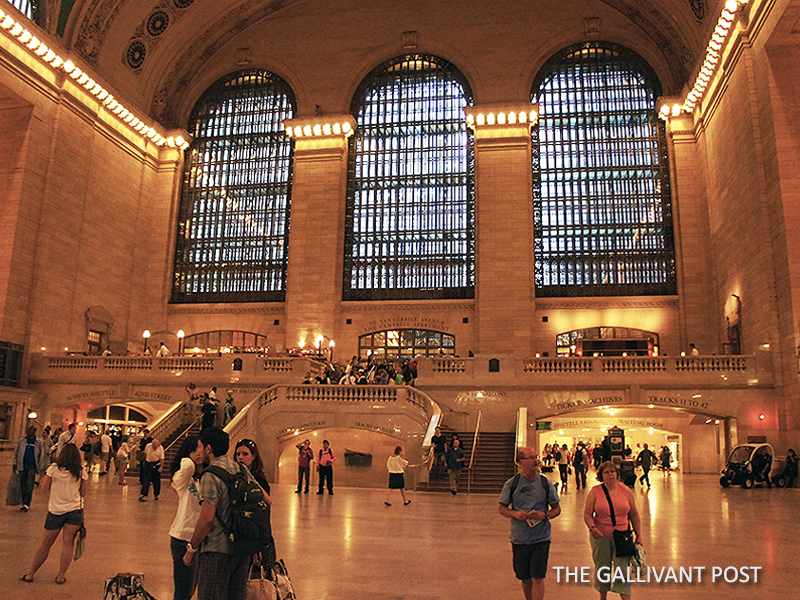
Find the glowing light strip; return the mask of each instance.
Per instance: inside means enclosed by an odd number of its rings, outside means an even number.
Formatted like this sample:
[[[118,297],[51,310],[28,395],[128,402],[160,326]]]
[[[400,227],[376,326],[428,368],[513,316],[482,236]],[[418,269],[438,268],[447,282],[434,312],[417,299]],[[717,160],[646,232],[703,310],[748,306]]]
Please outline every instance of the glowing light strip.
[[[671,107],[667,105],[663,105],[660,110],[659,116],[662,120],[666,120],[671,116],[678,117],[681,112],[692,113],[698,102],[702,99],[719,63],[729,34],[733,26],[735,15],[741,6],[746,5],[750,0],[728,0],[718,20],[713,34],[706,49],[705,60],[692,88],[682,105],[676,104]]]
[[[108,111],[113,113],[129,127],[140,135],[149,139],[158,146],[180,147],[183,151],[189,147],[189,143],[181,136],[175,136],[165,137],[154,128],[147,125],[127,109],[108,92],[102,85],[98,83],[70,59],[66,60],[36,37],[21,23],[0,7],[0,29],[5,31],[7,35],[14,38],[34,56],[44,63],[48,64],[53,70],[62,71],[69,75],[75,82],[100,101]]]
[[[504,111],[473,114],[467,114],[466,121],[468,126],[474,130],[476,126],[492,126],[496,125],[501,126],[508,124],[513,124],[529,122],[534,125],[538,119],[538,110],[533,106],[530,110],[517,112],[513,111],[506,112]]]
[[[342,122],[306,124],[304,125],[292,125],[290,120],[283,122],[286,126],[285,132],[287,136],[291,138],[312,137],[319,137],[335,135],[344,135],[349,138],[354,132],[351,123],[346,121]]]

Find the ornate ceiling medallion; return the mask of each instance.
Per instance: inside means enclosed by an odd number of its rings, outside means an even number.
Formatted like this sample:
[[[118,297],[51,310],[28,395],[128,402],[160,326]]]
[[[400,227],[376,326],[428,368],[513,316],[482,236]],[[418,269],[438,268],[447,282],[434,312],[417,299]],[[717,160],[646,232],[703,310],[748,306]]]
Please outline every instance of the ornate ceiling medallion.
[[[138,40],[135,40],[130,43],[126,52],[126,57],[128,65],[134,69],[137,69],[141,67],[145,59],[146,53],[146,47],[142,41]]]
[[[147,31],[151,36],[156,37],[162,34],[166,29],[169,23],[169,15],[163,11],[159,11],[152,14],[147,21]]]
[[[689,3],[698,21],[702,21],[705,15],[705,3],[701,0],[689,0]]]

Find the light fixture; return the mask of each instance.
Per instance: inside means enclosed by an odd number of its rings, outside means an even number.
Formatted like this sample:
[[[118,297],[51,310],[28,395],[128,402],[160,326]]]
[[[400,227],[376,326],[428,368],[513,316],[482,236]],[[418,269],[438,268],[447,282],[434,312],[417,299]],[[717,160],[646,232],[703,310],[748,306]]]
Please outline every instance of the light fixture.
[[[148,348],[148,340],[149,340],[151,336],[151,332],[147,329],[145,331],[144,329],[142,336],[144,340],[144,346],[143,351],[146,355]]]
[[[31,409],[30,408],[27,417],[29,419],[36,419],[38,416],[37,412],[35,410]]]

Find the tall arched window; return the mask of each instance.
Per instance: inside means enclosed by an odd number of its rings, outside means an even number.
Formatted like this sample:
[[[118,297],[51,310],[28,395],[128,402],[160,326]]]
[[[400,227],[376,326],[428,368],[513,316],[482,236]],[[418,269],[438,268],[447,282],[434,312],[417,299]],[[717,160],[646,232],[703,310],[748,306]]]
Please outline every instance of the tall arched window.
[[[273,73],[253,70],[230,75],[218,81],[204,93],[193,110],[187,129],[195,138],[187,151],[179,215],[172,302],[217,302],[284,301],[285,292],[293,154],[293,144],[285,134],[282,121],[293,117],[295,110],[294,96],[286,83]]]
[[[8,2],[16,8],[32,21],[38,23],[39,15],[39,1],[35,0],[8,0]]]
[[[632,51],[615,44],[589,42],[565,49],[548,62],[534,82],[531,95],[539,104],[539,127],[533,131],[533,181],[536,292],[539,297],[676,294],[674,247],[666,142],[663,124],[657,119],[656,100],[662,91],[658,79],[647,63]]]
[[[374,70],[362,83],[354,97],[352,111],[357,123],[356,133],[351,140],[346,219],[343,300],[474,298],[474,162],[472,132],[466,127],[464,108],[472,103],[471,87],[453,65],[439,58],[425,55],[406,55],[387,62]]]

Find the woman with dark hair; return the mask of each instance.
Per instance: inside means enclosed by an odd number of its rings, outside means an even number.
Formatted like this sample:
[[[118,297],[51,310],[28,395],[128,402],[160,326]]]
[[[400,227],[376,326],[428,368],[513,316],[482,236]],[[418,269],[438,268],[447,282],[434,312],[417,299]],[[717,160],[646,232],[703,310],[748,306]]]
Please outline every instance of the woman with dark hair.
[[[265,493],[265,499],[269,505],[273,504],[269,496],[270,488],[263,470],[263,463],[257,445],[253,440],[245,438],[238,441],[235,447],[234,456],[237,463],[244,466],[248,469]],[[262,551],[254,556],[253,564],[257,567],[262,566],[269,568],[277,561],[274,538],[271,536],[270,541]]]
[[[236,462],[247,467],[250,472],[268,496],[270,493],[270,488],[263,470],[263,463],[257,446],[253,440],[247,438],[239,440],[235,446],[234,455]]]
[[[58,455],[55,463],[48,468],[41,487],[43,492],[50,494],[47,514],[44,526],[45,532],[41,542],[34,555],[31,567],[20,579],[26,582],[32,582],[35,574],[46,560],[53,545],[63,528],[61,561],[59,571],[55,579],[57,585],[66,583],[65,574],[73,559],[75,538],[84,520],[83,507],[83,499],[88,473],[83,467],[80,452],[75,444],[67,444]]]
[[[394,451],[394,454],[387,459],[387,468],[389,472],[389,487],[384,504],[391,507],[389,500],[394,489],[399,489],[402,497],[404,506],[410,505],[411,501],[406,499],[404,476],[404,468],[408,465],[408,461],[403,458],[403,447],[397,446]]]
[[[584,521],[589,531],[589,538],[594,565],[595,581],[595,588],[599,593],[600,600],[606,600],[608,592],[618,593],[623,600],[629,600],[631,596],[631,581],[624,578],[606,577],[603,573],[613,575],[618,568],[625,574],[631,562],[631,556],[618,556],[613,531],[626,531],[630,528],[635,536],[637,544],[641,543],[641,524],[633,491],[617,482],[618,475],[617,468],[613,462],[607,461],[601,464],[597,471],[597,478],[602,484],[594,486],[587,494],[584,509]]]
[[[171,485],[176,491],[179,497],[177,513],[170,529],[170,545],[173,562],[174,600],[190,600],[196,587],[197,560],[190,567],[184,564],[183,559],[188,542],[190,542],[201,511],[198,484],[202,463],[201,447],[196,436],[189,436],[183,443],[170,466]]]

